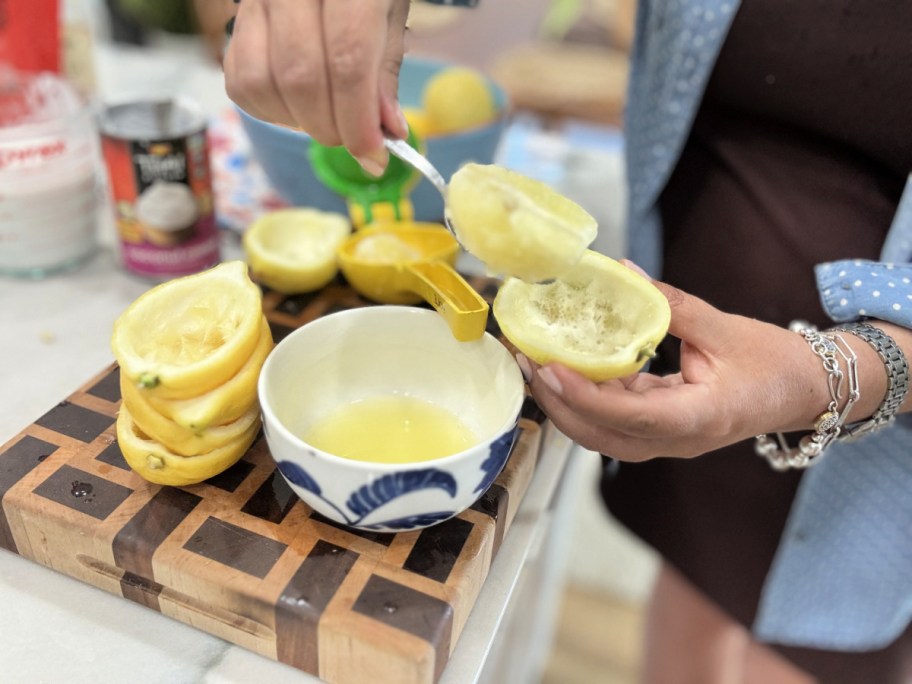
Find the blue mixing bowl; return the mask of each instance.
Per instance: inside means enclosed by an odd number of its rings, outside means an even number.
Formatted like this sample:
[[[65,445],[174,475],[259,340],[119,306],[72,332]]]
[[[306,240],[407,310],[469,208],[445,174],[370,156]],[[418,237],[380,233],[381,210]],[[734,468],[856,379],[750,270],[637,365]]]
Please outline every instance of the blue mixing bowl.
[[[316,178],[307,153],[312,139],[305,133],[261,121],[239,109],[242,125],[251,143],[252,153],[276,191],[288,202],[294,205],[344,213],[348,212],[346,201]],[[509,104],[506,92],[493,81],[489,81],[500,115],[487,125],[448,135],[428,138],[425,142],[427,157],[447,179],[466,162],[492,163],[509,116]],[[454,64],[407,56],[400,72],[399,96],[402,107],[420,107],[425,84],[434,74]],[[438,221],[442,219],[443,207],[441,197],[427,180],[422,179],[410,193],[416,221]]]

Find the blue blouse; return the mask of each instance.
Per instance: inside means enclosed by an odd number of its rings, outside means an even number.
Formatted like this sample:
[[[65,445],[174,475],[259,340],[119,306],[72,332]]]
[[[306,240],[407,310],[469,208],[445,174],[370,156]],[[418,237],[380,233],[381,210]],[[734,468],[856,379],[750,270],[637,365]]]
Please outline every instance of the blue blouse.
[[[753,632],[758,639],[790,645],[841,650],[879,649],[898,637],[912,618],[912,415],[905,414],[892,426],[852,444],[837,444],[803,477],[780,545],[765,584]],[[660,273],[661,231],[657,201],[683,149],[711,72],[740,1],[736,0],[640,0],[627,106],[625,134],[629,191],[629,248],[631,258],[649,272]],[[822,302],[833,322],[852,321],[864,315],[912,328],[912,180],[911,176],[881,252],[881,261],[847,260],[820,264],[814,269]]]
[[[754,630],[756,638],[789,645],[852,651],[882,648],[896,638],[912,618],[912,416],[905,413],[890,427],[852,444],[836,444],[802,479],[782,540],[764,587]],[[625,119],[625,133],[629,195],[628,212],[630,258],[650,273],[660,273],[661,229],[656,202],[680,156],[714,65],[741,0],[640,0]],[[911,175],[880,255],[881,261],[849,260],[818,264],[815,273],[822,304],[834,323],[868,316],[912,328],[912,179]],[[425,0],[441,4],[473,6],[478,0]]]

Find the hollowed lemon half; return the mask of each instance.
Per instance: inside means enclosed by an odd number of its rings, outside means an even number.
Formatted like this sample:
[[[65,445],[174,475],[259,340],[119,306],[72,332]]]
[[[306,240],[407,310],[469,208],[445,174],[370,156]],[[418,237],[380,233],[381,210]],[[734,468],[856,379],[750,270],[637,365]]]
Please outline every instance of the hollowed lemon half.
[[[154,409],[179,425],[195,433],[199,433],[214,425],[221,425],[234,421],[249,409],[257,401],[257,383],[262,365],[274,346],[272,335],[265,315],[262,320],[259,340],[251,355],[238,372],[223,384],[199,396],[186,399],[162,399],[140,389],[139,391]]]
[[[262,319],[262,297],[260,288],[250,280],[246,263],[232,260],[201,273],[174,279],[158,285],[137,298],[114,323],[111,346],[124,378],[160,398],[183,399],[201,395],[220,385],[236,374],[249,358],[259,339]]]
[[[511,277],[500,287],[493,304],[493,312],[504,336],[526,356],[540,364],[558,362],[597,382],[636,373],[655,352],[656,347],[666,334],[670,321],[670,307],[664,295],[647,279],[609,257],[588,250],[577,265],[562,277],[548,284],[533,284]]]
[[[545,281],[562,275],[576,263],[597,235],[597,222],[585,210],[544,183],[497,165],[466,164],[453,175],[449,185],[447,202],[455,232],[465,249],[484,262],[489,271],[497,275],[510,276],[531,282]]]
[[[180,425],[158,412],[142,395],[140,390],[121,378],[122,405],[130,414],[134,422],[143,433],[176,455],[188,457],[196,456],[227,445],[239,439],[259,417],[259,405],[255,397],[244,413],[230,423],[211,426],[204,430],[194,431]]]
[[[175,486],[195,484],[215,476],[236,463],[246,452],[258,434],[260,423],[259,417],[236,439],[227,444],[196,456],[181,456],[174,453],[158,442],[150,438],[135,424],[128,409],[122,406],[118,415],[116,429],[119,448],[126,461],[135,472],[146,480],[157,484]]]
[[[255,279],[272,289],[285,294],[295,294],[315,291],[327,285],[337,274],[336,250],[353,230],[348,217],[338,213],[321,211],[308,208],[290,208],[273,211],[256,220],[245,232],[242,241],[246,257]]]

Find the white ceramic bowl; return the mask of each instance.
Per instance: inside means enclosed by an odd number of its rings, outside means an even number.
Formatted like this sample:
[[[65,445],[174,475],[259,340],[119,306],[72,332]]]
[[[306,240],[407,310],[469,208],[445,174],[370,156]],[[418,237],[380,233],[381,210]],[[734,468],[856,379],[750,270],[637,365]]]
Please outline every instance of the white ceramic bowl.
[[[366,530],[395,532],[430,526],[454,516],[474,504],[501,471],[515,443],[524,393],[524,382],[514,359],[502,344],[489,334],[474,342],[457,342],[443,318],[432,310],[403,306],[371,306],[330,314],[305,325],[280,341],[265,362],[258,382],[265,437],[280,472],[298,496],[319,513],[343,525]],[[300,436],[333,409],[367,397],[402,394],[433,403],[457,415],[478,438],[478,443],[463,452],[441,458],[408,464],[374,463],[339,457],[309,445]]]

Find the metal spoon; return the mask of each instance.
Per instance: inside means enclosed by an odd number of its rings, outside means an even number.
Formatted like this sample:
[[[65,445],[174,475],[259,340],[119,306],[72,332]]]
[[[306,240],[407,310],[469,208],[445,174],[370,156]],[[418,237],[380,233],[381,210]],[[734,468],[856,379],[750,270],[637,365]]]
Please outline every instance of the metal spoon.
[[[404,140],[393,138],[388,135],[384,135],[384,144],[387,150],[392,154],[413,167],[429,180],[442,196],[444,204],[444,224],[449,231],[466,252],[472,253],[461,241],[453,226],[447,202],[447,182],[430,161],[411,146]],[[541,284],[548,284],[555,282],[553,278],[537,281]]]
[[[447,182],[433,164],[404,140],[393,138],[384,134],[384,145],[388,151],[420,172],[424,177],[428,179],[441,195],[444,203],[444,225],[459,242],[459,238],[453,227],[447,203]]]

